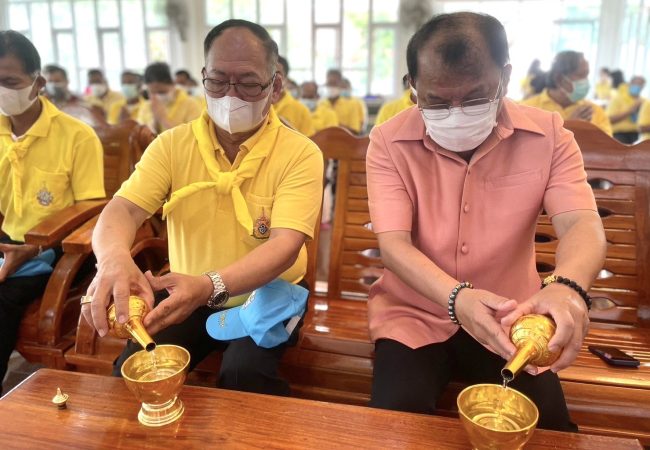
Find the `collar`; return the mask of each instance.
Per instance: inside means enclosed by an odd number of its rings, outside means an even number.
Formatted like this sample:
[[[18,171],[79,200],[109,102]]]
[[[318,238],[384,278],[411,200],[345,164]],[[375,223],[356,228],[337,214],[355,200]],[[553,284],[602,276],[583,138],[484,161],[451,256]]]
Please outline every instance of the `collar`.
[[[38,99],[42,105],[42,109],[38,118],[26,132],[23,136],[46,137],[49,132],[52,120],[61,113],[46,97],[38,95]],[[0,115],[0,135],[6,135],[11,136],[12,132],[11,123],[8,116]]]
[[[501,111],[497,119],[497,124],[496,131],[503,140],[517,130],[531,132],[545,136],[544,131],[522,111],[520,107],[510,99],[504,97]],[[419,109],[415,108],[409,113],[418,117],[417,124],[413,124],[413,120],[404,120],[400,127],[395,133],[391,142],[419,140],[425,141],[426,135],[426,129],[423,121]]]

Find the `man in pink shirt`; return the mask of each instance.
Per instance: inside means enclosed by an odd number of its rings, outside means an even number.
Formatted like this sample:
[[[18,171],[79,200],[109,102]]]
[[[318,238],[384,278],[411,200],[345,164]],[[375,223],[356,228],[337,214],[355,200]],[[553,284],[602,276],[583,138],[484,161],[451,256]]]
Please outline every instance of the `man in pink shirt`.
[[[505,98],[511,70],[506,33],[495,18],[470,12],[435,16],[412,37],[406,52],[410,83],[416,90],[418,104],[371,131],[367,160],[370,213],[386,269],[370,291],[369,321],[376,354],[371,406],[432,414],[438,398],[451,376],[469,383],[501,383],[500,370],[515,350],[506,332],[517,317],[530,313],[548,314],[557,322],[557,332],[548,347],[562,351],[550,370],[538,374],[534,367],[516,377],[511,386],[527,394],[539,407],[541,428],[574,431],[556,372],[568,366],[575,359],[588,327],[588,297],[579,291],[588,289],[605,259],[605,237],[592,192],[588,185],[579,148],[558,114],[518,105]],[[559,239],[554,274],[574,282],[570,286],[556,281],[541,289],[535,263],[534,238],[536,221],[542,208],[549,214]]]

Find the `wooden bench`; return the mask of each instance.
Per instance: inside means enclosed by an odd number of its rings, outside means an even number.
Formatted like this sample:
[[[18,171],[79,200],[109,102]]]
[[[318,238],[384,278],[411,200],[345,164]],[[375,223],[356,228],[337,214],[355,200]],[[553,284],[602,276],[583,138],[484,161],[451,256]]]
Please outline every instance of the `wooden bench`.
[[[603,218],[611,241],[605,268],[616,274],[619,267],[637,267],[624,273],[628,289],[622,289],[608,279],[598,280],[591,295],[608,296],[617,304],[606,311],[593,311],[594,320],[608,321],[593,326],[578,359],[572,367],[560,373],[571,414],[582,430],[603,434],[640,437],[646,444],[650,443],[650,351],[648,330],[638,326],[643,324],[647,301],[648,246],[650,235],[648,220],[648,184],[650,180],[650,150],[620,148],[621,153],[613,154],[599,137],[592,146],[583,134],[576,130],[576,137],[585,149],[585,160],[590,180],[603,176],[613,184],[622,179],[635,181],[631,189],[624,189],[635,193],[636,205],[612,203],[612,191],[607,194],[595,190],[599,206],[621,214],[610,214],[614,219]],[[300,345],[288,353],[283,371],[291,381],[295,394],[307,398],[365,405],[369,399],[371,386],[373,347],[368,334],[365,296],[371,283],[380,274],[381,266],[376,241],[369,228],[364,156],[368,138],[357,138],[335,129],[322,131],[313,138],[328,158],[338,158],[339,166],[329,269],[328,291],[324,297],[313,297],[307,323],[303,330]],[[612,368],[588,352],[586,346],[591,344],[615,345],[634,354],[645,365],[639,369]],[[553,258],[552,251],[554,234],[547,219],[541,217],[538,232],[548,236],[550,242],[538,244],[540,266],[552,270]],[[438,405],[446,415],[455,408],[455,396],[461,385],[452,383]],[[626,231],[615,231],[608,224],[625,223],[635,231],[633,240]],[[621,253],[637,261],[620,263]],[[613,237],[627,234],[627,241],[619,242]],[[631,288],[630,278],[637,279],[637,287]],[[637,319],[628,311],[631,307],[638,313]],[[617,195],[622,189],[617,187],[613,192]]]
[[[65,368],[64,352],[73,345],[80,310],[79,299],[84,293],[92,277],[90,273],[82,271],[92,253],[88,249],[70,247],[63,244],[64,254],[57,263],[49,280],[42,298],[31,304],[22,319],[16,348],[28,361],[41,363],[50,367]],[[134,164],[134,154],[138,152],[142,153],[142,146],[146,139],[147,133],[142,126],[133,121],[128,121],[116,126],[102,126],[95,130],[101,141],[104,153],[104,178],[106,194],[111,197],[131,172]],[[25,235],[25,243],[50,247],[61,245],[67,236],[80,227],[88,227],[88,221],[94,221],[108,200],[98,200],[80,202],[48,218]]]

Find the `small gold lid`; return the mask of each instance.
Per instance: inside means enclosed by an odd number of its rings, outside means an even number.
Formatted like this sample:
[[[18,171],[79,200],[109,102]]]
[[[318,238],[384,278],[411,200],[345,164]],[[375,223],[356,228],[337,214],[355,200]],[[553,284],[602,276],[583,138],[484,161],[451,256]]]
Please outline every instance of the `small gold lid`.
[[[66,408],[66,403],[69,397],[68,394],[63,394],[61,390],[61,388],[57,387],[57,391],[56,395],[52,398],[52,403],[56,405],[59,409],[63,409]]]

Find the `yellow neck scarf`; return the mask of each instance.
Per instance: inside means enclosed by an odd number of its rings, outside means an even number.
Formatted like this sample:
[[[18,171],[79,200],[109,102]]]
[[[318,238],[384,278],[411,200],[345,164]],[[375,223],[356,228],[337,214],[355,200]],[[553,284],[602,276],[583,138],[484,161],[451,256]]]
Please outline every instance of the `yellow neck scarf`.
[[[8,146],[6,153],[0,162],[0,170],[4,169],[4,165],[10,165],[10,169],[12,181],[12,185],[14,208],[18,217],[22,217],[23,207],[23,196],[21,183],[24,173],[23,158],[32,144],[37,138],[37,136],[27,135],[22,140],[14,142]]]
[[[205,110],[200,118],[192,122],[192,129],[198,144],[198,148],[212,180],[192,183],[172,193],[169,201],[163,205],[163,219],[167,216],[178,204],[182,200],[202,190],[214,188],[218,195],[231,195],[237,220],[246,230],[249,234],[253,234],[253,221],[240,188],[244,181],[255,176],[264,160],[275,144],[275,139],[261,139],[255,144],[250,152],[245,156],[236,170],[225,172],[221,170],[214,153],[215,149],[216,137],[214,130],[210,126],[210,119]],[[269,127],[265,123],[264,127]]]

